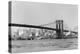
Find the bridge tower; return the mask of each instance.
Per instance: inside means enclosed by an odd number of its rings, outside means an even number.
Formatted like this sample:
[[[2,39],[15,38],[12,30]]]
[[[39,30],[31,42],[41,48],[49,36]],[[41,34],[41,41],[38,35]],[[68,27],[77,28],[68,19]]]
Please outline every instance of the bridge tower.
[[[63,35],[63,20],[56,20],[56,27],[57,31],[56,29],[57,39],[61,39],[64,38]]]

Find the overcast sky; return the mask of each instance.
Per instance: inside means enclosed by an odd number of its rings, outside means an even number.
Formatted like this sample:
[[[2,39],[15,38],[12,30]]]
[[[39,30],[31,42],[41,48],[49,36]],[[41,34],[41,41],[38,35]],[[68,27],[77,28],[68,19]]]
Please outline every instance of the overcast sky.
[[[77,26],[77,24],[78,18],[77,20],[78,16],[77,17],[78,14],[77,5],[63,4],[56,4],[52,3],[54,4],[50,3],[43,3],[29,2],[15,1],[16,2],[12,2],[12,23],[26,24],[37,25],[46,24],[52,22],[53,22],[58,19],[63,19],[66,24],[70,27]]]

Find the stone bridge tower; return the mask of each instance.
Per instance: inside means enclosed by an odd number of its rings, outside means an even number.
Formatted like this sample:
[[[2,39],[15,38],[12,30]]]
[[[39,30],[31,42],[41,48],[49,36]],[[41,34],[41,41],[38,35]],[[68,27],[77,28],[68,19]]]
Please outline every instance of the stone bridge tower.
[[[57,39],[61,39],[64,38],[63,33],[63,20],[56,20],[56,29]]]

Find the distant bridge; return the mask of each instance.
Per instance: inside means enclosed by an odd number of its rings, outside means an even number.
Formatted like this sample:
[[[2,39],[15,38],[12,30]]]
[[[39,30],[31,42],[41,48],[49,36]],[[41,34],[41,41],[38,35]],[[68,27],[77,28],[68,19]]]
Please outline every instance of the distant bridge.
[[[56,31],[58,38],[64,38],[63,33],[64,32],[68,32],[70,31],[65,29],[64,30],[63,20],[56,20],[54,24],[56,23],[56,28],[46,27],[47,26],[51,25],[49,24],[53,25],[53,23],[46,24],[38,26],[34,25],[31,25],[21,24],[9,23],[9,27],[13,26],[16,27],[27,27],[32,28],[45,29],[52,30]],[[71,32],[77,34],[78,34],[78,32],[72,31],[69,32]]]

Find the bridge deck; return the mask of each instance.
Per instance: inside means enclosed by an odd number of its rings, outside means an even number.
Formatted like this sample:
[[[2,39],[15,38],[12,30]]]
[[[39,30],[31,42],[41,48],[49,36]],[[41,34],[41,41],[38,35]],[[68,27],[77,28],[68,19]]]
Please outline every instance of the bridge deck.
[[[54,30],[55,30],[55,31],[59,29],[53,28],[45,27],[33,25],[29,25],[21,24],[9,23],[10,28],[11,26],[20,27],[25,27],[34,28],[43,29]],[[69,32],[69,30],[62,30],[65,32]],[[71,31],[72,32],[77,34],[79,32]]]

